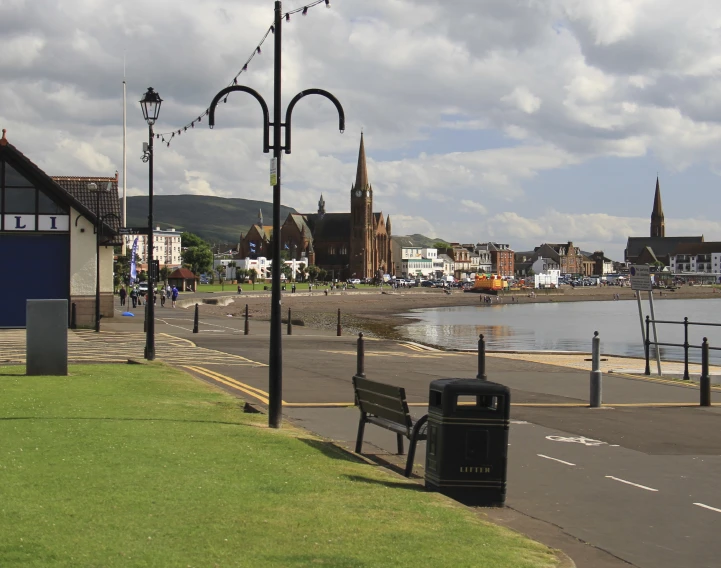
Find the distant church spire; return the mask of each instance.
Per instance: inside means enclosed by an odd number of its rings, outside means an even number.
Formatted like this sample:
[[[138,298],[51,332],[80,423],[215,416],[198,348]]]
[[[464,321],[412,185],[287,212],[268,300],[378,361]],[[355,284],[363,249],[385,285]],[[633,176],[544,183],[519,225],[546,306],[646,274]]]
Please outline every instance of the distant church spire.
[[[258,225],[262,227],[263,225],[263,220],[262,209],[259,209],[258,216]]]
[[[661,197],[659,181],[657,176],[656,184],[653,208],[651,216],[651,224],[650,237],[665,237],[665,225]]]
[[[325,203],[322,193],[321,195],[318,204],[318,216],[322,219],[325,214]]]
[[[358,159],[356,179],[354,186],[355,189],[364,190],[368,188],[368,177],[364,145],[363,133],[361,133],[360,145]]]

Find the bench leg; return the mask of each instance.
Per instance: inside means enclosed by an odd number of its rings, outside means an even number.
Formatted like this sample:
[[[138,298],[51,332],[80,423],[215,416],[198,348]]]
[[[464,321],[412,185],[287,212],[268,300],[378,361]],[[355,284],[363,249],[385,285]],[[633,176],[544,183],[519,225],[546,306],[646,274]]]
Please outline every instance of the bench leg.
[[[403,455],[404,453],[404,440],[403,442],[404,437],[403,434],[398,433],[397,436],[397,441],[398,455]]]
[[[364,433],[364,429],[366,421],[366,417],[365,413],[361,412],[361,415],[358,430],[355,452],[356,453],[360,454],[362,448]]]
[[[412,473],[413,464],[416,448],[416,446],[421,428],[427,422],[427,414],[417,421],[413,428],[412,434],[410,439],[408,456],[404,475],[409,478]]]

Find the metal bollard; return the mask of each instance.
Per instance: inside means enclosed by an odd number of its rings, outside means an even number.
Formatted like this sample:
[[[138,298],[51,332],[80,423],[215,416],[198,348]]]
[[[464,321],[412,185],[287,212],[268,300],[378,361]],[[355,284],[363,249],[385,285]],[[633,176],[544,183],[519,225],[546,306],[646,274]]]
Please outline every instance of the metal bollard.
[[[650,321],[649,316],[646,316],[646,329],[645,352],[645,368],[644,375],[650,375],[650,339],[649,335],[650,331]]]
[[[700,406],[711,406],[711,385],[709,373],[709,348],[707,338],[704,336],[702,346],[702,371],[700,379]]]
[[[193,333],[199,333],[199,305],[197,302],[195,305],[194,321],[193,328]]]
[[[291,309],[289,306],[288,310],[288,314],[287,331],[287,335],[292,335],[292,331],[291,314]]]
[[[244,335],[248,335],[249,333],[249,315],[248,304],[246,304],[245,309],[245,316],[244,331]]]
[[[71,311],[70,328],[72,329],[76,329],[77,327],[77,308],[76,303],[73,302],[71,305]]]
[[[689,347],[688,338],[688,317],[684,317],[684,371],[683,380],[690,380],[689,369],[688,351]]]
[[[600,368],[600,339],[596,330],[592,341],[592,369],[590,375],[590,408],[599,408],[602,403],[602,374]]]
[[[337,314],[337,336],[341,336],[342,335],[341,322],[341,311],[339,307]]]
[[[357,342],[357,367],[356,376],[360,377],[365,378],[364,365],[364,342],[363,335],[362,331],[359,335]]]
[[[487,380],[485,360],[485,346],[484,335],[480,333],[478,344],[478,373],[476,378],[480,380]]]

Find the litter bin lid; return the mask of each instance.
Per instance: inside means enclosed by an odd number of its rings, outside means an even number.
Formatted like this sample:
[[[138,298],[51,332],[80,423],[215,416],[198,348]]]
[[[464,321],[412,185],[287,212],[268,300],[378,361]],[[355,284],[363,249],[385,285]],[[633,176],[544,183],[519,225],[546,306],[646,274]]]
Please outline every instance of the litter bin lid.
[[[510,393],[510,389],[506,386],[498,383],[476,379],[460,378],[446,378],[434,380],[430,384],[430,389],[432,390],[458,394],[503,394]]]

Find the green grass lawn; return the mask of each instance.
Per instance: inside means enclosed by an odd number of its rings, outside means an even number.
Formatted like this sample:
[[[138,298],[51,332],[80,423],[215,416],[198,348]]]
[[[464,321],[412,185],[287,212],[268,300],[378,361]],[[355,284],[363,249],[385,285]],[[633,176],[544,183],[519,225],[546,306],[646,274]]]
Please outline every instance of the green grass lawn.
[[[239,400],[164,365],[90,365],[71,367],[70,377],[25,377],[23,367],[0,367],[0,567],[164,566],[201,567],[228,566],[336,566],[340,567],[413,566],[541,567],[557,565],[551,551],[508,530],[480,521],[472,512],[417,485],[356,460],[327,443],[296,429],[269,430],[266,416],[243,414]]]

